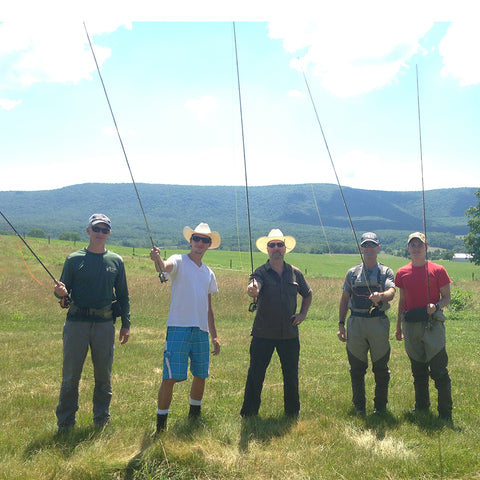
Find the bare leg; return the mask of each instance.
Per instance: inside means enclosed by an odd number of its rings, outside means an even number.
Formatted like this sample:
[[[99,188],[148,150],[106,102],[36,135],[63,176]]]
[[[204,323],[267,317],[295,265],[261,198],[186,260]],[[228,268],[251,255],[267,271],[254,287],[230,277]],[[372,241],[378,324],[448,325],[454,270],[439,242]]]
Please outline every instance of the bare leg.
[[[176,379],[167,379],[163,380],[158,392],[158,409],[165,410],[169,408],[172,400],[174,384],[176,383]]]
[[[190,396],[193,399],[198,401],[202,400],[205,388],[205,379],[203,378],[199,378],[194,376],[193,379],[191,387]]]

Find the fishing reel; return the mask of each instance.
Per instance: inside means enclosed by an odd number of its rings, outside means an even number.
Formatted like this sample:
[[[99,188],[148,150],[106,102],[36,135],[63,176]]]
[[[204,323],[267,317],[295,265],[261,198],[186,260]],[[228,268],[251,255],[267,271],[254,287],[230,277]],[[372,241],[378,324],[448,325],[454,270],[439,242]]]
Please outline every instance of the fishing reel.
[[[160,272],[159,274],[159,278],[161,282],[161,283],[165,283],[168,282],[168,278],[165,274],[165,272]]]
[[[70,296],[68,295],[66,295],[62,297],[61,298],[59,302],[61,308],[69,308],[72,302]]]
[[[369,310],[369,315],[373,315],[373,313],[378,311],[379,310],[383,302],[379,302],[379,304],[378,305],[372,304],[371,308]]]

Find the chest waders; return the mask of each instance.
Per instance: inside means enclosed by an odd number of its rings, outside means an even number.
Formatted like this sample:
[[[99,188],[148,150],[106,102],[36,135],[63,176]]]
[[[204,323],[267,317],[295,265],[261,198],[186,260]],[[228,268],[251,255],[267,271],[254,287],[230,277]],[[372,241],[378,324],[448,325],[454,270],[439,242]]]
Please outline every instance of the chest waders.
[[[388,389],[390,377],[390,372],[388,368],[388,363],[390,355],[389,334],[389,321],[384,312],[389,308],[388,302],[383,302],[376,306],[368,297],[375,291],[381,292],[385,290],[385,283],[387,276],[387,267],[378,263],[377,276],[372,280],[365,280],[363,265],[357,266],[351,278],[351,284],[352,294],[350,298],[351,315],[348,322],[347,354],[350,366],[350,372],[352,387],[352,399],[354,406],[358,413],[365,414],[366,408],[365,377],[368,366],[368,351],[370,351],[375,382],[374,411],[379,412],[385,411],[388,398]]]

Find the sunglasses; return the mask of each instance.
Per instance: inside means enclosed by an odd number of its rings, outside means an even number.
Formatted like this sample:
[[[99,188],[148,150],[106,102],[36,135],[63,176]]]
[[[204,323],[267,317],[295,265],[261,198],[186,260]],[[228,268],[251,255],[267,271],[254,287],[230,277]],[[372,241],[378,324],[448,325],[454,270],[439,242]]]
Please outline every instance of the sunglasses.
[[[365,243],[361,245],[364,248],[373,248],[379,246],[373,242],[365,242]]]
[[[110,230],[109,228],[103,228],[96,226],[92,226],[91,228],[93,232],[97,233],[102,232],[103,234],[107,234],[111,231]]]
[[[191,237],[192,241],[197,242],[201,241],[202,243],[207,244],[211,244],[211,238],[207,237],[202,237],[194,235]]]
[[[281,248],[285,246],[285,243],[283,242],[271,242],[266,245],[270,248],[274,248],[275,246]]]

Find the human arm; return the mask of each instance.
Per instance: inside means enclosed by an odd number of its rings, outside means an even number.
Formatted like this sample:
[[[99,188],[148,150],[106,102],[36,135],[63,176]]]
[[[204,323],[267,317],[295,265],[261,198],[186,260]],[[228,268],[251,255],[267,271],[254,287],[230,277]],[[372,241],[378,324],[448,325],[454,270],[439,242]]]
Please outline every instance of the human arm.
[[[347,341],[345,326],[345,322],[348,312],[348,306],[350,297],[350,293],[344,290],[342,293],[339,305],[339,317],[338,330],[337,335],[340,341],[345,342]]]
[[[403,337],[401,325],[402,317],[402,313],[404,309],[405,300],[405,296],[404,289],[398,287],[399,291],[399,298],[398,305],[397,322],[396,327],[395,336],[398,341],[402,341]]]
[[[169,261],[164,261],[161,257],[161,253],[159,248],[155,246],[154,245],[150,252],[150,256],[151,260],[155,262],[155,267],[157,272],[163,272],[170,273],[173,269],[173,262]]]
[[[297,326],[305,320],[307,314],[312,301],[313,296],[313,292],[312,294],[311,290],[309,295],[305,297],[302,297],[302,301],[301,305],[300,312],[292,316],[292,324],[293,326]]]
[[[443,308],[449,304],[451,300],[450,283],[449,283],[440,288],[440,300],[436,304],[430,303],[427,306],[427,313],[430,315]]]
[[[214,314],[211,301],[211,294],[208,294],[208,323],[209,331],[211,336],[213,347],[213,355],[218,355],[220,352],[220,344],[218,339],[215,321]]]
[[[377,305],[381,302],[389,302],[393,300],[395,293],[395,287],[391,287],[386,290],[382,292],[373,292],[369,297],[370,300],[376,305]]]

